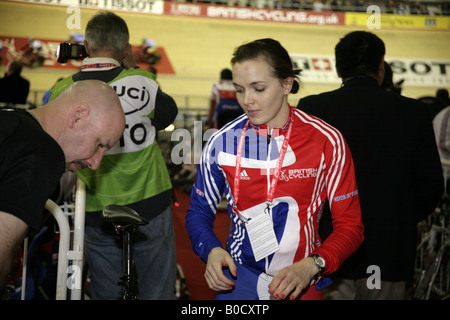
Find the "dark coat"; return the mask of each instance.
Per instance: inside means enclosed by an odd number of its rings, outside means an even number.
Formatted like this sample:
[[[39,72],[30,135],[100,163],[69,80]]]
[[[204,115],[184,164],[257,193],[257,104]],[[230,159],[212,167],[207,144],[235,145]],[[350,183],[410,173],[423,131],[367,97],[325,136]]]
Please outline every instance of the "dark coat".
[[[29,81],[22,77],[18,74],[14,73],[6,76],[0,79],[0,102],[10,103],[17,104],[27,104],[27,98],[29,93],[30,85]]]
[[[426,106],[420,102],[382,89],[372,77],[359,77],[350,80],[342,87],[333,91],[307,97],[300,100],[297,108],[324,120],[338,129],[346,139],[353,156],[361,204],[362,218],[365,228],[365,239],[362,245],[342,266],[335,275],[342,278],[353,279],[368,277],[373,273],[366,269],[371,265],[380,266],[381,280],[392,281],[411,280],[413,275],[417,238],[417,223],[434,211],[444,191],[443,175],[432,126],[432,122]],[[324,211],[322,232],[322,236],[326,237],[327,227],[331,228],[329,215]]]

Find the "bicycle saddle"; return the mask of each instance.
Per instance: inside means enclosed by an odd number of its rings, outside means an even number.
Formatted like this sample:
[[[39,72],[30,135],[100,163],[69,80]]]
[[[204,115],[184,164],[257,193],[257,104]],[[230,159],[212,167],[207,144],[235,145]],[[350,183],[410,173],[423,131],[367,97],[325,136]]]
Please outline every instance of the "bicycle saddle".
[[[119,205],[108,205],[103,209],[102,216],[103,221],[121,225],[127,224],[138,225],[144,225],[150,223],[146,218],[142,217],[134,210],[128,207]]]

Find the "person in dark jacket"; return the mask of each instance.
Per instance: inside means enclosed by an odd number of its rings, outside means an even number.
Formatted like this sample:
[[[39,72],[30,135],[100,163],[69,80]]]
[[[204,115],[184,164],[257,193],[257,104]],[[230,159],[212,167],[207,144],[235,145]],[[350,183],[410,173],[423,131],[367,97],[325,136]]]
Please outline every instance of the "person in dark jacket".
[[[16,104],[27,104],[27,98],[29,93],[30,85],[29,81],[21,76],[22,65],[19,61],[13,61],[8,64],[5,74],[4,78],[0,78],[0,102]]]
[[[364,31],[354,31],[344,36],[335,47],[336,67],[339,76],[342,80],[342,86],[336,90],[306,97],[299,101],[298,108],[327,122],[341,131],[348,143],[355,163],[356,178],[360,195],[362,218],[365,229],[365,240],[361,246],[341,267],[332,277],[333,284],[327,289],[327,296],[331,299],[405,299],[405,286],[413,278],[417,238],[417,224],[434,211],[444,191],[443,174],[437,149],[431,120],[426,106],[420,102],[383,89],[385,45],[381,39],[372,33]],[[327,229],[333,228],[330,220],[328,225],[322,225],[322,236],[326,237]],[[328,216],[325,209],[323,222]]]

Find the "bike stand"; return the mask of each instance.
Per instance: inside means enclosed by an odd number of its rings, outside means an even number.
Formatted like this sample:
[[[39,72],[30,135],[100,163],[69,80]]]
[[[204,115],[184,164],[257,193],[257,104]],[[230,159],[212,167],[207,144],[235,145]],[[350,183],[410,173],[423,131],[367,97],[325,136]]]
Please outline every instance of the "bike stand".
[[[58,262],[56,292],[55,300],[67,300],[68,291],[70,294],[70,300],[81,300],[82,288],[82,273],[84,257],[84,241],[85,219],[85,203],[86,195],[84,183],[78,178],[77,187],[75,194],[75,203],[74,208],[71,212],[66,210],[64,213],[60,206],[51,200],[47,200],[45,207],[54,217],[58,225],[60,236],[58,255]],[[71,231],[68,219],[69,215],[73,215],[74,221],[73,231]]]

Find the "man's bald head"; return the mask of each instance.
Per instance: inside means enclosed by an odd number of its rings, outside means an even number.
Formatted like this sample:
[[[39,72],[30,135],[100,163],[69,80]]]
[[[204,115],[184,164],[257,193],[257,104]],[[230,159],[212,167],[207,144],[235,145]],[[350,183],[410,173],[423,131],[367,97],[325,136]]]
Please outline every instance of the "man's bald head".
[[[86,167],[97,169],[104,152],[112,147],[121,138],[125,125],[125,116],[119,99],[116,93],[108,84],[97,80],[85,80],[76,82],[69,87],[60,95],[45,106],[34,111],[44,129],[59,143],[65,154],[68,169],[73,171]]]

